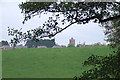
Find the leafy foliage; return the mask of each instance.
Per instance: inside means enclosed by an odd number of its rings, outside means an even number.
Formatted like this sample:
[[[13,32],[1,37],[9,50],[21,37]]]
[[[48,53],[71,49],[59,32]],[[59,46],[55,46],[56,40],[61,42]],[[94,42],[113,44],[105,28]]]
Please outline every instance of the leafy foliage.
[[[29,47],[27,48],[32,48],[34,44],[34,47],[40,46],[53,47],[55,44],[55,40],[54,39],[50,40],[44,39],[43,41],[42,39],[38,41],[38,42],[30,40],[27,41],[25,45]]]
[[[119,74],[120,70],[120,21],[119,19],[115,19],[115,20],[101,24],[105,27],[106,31],[105,29],[105,34],[107,37],[106,42],[107,40],[110,44],[109,45],[113,48],[117,48],[117,50],[112,52],[116,53],[117,54],[113,54],[105,57],[101,56],[90,56],[83,64],[84,66],[89,65],[95,66],[93,68],[87,71],[84,71],[82,76],[80,78],[81,80],[88,79],[95,79],[100,80],[98,79],[102,80],[100,79],[103,78],[106,80],[110,80],[112,78],[119,79],[120,77],[120,72]]]
[[[110,42],[110,45],[114,48],[115,47],[119,47],[120,45],[120,18],[118,19],[117,19],[106,24],[105,28],[106,30],[105,29],[105,34],[107,37],[106,41]],[[110,26],[110,24],[111,24],[111,25]]]
[[[69,45],[68,43],[68,47],[76,47],[74,45],[70,43]]]
[[[1,41],[0,44],[0,46],[3,46],[8,45],[9,46],[8,42],[6,41]]]
[[[30,30],[24,33],[18,30],[9,28],[8,31],[10,36],[14,36],[14,37],[11,42],[16,43],[16,44],[23,40],[32,39],[37,41],[44,37],[48,37],[50,38],[61,32],[66,29],[70,26],[76,23],[77,24],[85,24],[89,22],[90,21],[92,21],[96,23],[102,23],[110,20],[115,19],[120,17],[119,12],[119,8],[120,6],[118,2],[76,2],[78,3],[70,2],[63,2],[59,3],[55,2],[26,2],[19,5],[19,6],[23,13],[25,18],[24,19],[23,23],[24,23],[33,17],[39,15],[43,14],[41,13],[47,14],[51,13],[55,14],[51,17],[49,17],[49,20],[48,20],[42,25],[35,29]],[[65,17],[62,20],[61,16]],[[12,33],[14,34],[11,34]]]
[[[114,55],[110,55],[105,57],[101,56],[91,56],[84,62],[84,66],[89,65],[95,66],[93,68],[87,71],[84,71],[82,76],[81,77],[80,76],[81,80],[90,79],[95,79],[99,80],[100,77],[100,79],[103,78],[106,80],[111,80],[109,79],[114,78],[119,79],[120,77],[120,72],[119,74],[120,70],[120,66],[118,65],[120,65],[119,60],[120,62],[120,56]]]

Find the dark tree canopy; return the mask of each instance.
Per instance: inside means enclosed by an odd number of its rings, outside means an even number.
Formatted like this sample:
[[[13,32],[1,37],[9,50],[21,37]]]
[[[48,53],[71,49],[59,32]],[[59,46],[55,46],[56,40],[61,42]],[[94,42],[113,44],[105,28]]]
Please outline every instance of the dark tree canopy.
[[[68,44],[68,47],[75,47],[74,44],[70,44],[72,43]]]
[[[38,41],[37,42],[32,40],[28,40],[25,45],[26,46],[28,46],[28,48],[33,48],[33,45],[36,49],[37,46],[41,46],[52,47],[55,45],[55,40],[53,38],[52,40],[46,39],[42,40],[42,39]]]
[[[3,41],[0,42],[0,46],[9,46],[8,42],[3,40]]]

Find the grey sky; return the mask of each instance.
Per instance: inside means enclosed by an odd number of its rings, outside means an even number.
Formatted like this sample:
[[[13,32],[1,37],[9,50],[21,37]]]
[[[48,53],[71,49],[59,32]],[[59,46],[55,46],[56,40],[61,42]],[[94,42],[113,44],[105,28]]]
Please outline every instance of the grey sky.
[[[2,9],[0,13],[1,13],[0,16],[1,23],[0,26],[3,26],[1,27],[0,28],[0,41],[2,40],[6,40],[10,41],[11,38],[7,36],[7,27],[16,28],[18,29],[23,28],[23,31],[30,30],[28,29],[36,28],[44,23],[44,22],[47,18],[49,16],[43,15],[39,18],[39,16],[37,16],[28,21],[23,25],[22,22],[24,18],[22,13],[21,15],[21,11],[18,6],[21,3],[19,2],[1,2],[0,5],[0,9]],[[98,24],[90,22],[90,23],[83,25],[79,25],[75,24],[71,26],[67,29],[64,31],[60,33],[55,36],[56,43],[60,44],[61,45],[67,45],[69,43],[69,39],[72,37],[76,40],[76,44],[85,42],[88,44],[90,44],[98,42],[105,43],[104,39],[105,37],[104,33],[103,32],[103,28],[99,27]],[[2,34],[2,38],[1,36]]]

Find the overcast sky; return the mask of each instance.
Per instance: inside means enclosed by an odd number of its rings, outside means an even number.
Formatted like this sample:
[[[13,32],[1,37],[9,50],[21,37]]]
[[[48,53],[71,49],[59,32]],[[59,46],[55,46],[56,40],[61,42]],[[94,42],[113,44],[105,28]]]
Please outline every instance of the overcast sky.
[[[0,26],[0,41],[3,40],[11,41],[9,40],[12,38],[7,35],[7,27],[16,28],[18,29],[23,28],[23,32],[24,31],[31,29],[36,28],[44,23],[48,16],[44,15],[43,15],[39,18],[38,16],[34,18],[33,18],[25,23],[23,26],[22,22],[24,18],[22,13],[21,15],[21,11],[18,6],[21,2],[0,2],[0,23],[1,21]],[[55,39],[56,43],[60,44],[61,45],[66,45],[69,43],[69,39],[72,37],[77,41],[74,43],[78,44],[79,42],[81,43],[86,42],[86,44],[92,44],[97,42],[106,43],[104,40],[105,36],[103,30],[103,28],[99,27],[100,26],[96,23],[94,23],[90,22],[90,23],[83,25],[79,25],[75,24],[71,26],[67,29],[60,33],[55,36]]]

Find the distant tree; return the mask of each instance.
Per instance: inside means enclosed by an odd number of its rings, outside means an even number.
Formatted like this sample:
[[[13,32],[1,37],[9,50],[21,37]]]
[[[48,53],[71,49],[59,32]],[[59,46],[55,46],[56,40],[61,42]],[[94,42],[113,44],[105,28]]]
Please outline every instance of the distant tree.
[[[68,47],[75,47],[74,44],[70,44],[72,43],[68,44]]]
[[[77,47],[80,47],[80,44],[77,44]]]
[[[0,48],[2,46],[2,42],[0,42]]]
[[[8,47],[9,45],[7,41],[6,41],[1,41],[1,46],[7,45]]]
[[[26,46],[28,46],[28,48],[32,48],[34,44],[35,49],[37,46],[41,46],[52,47],[55,45],[55,40],[53,38],[52,40],[46,39],[42,40],[44,39],[42,39],[38,41],[37,42],[32,40],[28,40],[25,45]]]
[[[103,45],[99,42],[98,42],[92,45],[96,46],[100,46]]]
[[[84,43],[81,45],[85,46],[86,44],[86,42],[82,42]]]
[[[78,43],[76,47],[82,47],[82,44],[79,43],[79,45]]]

